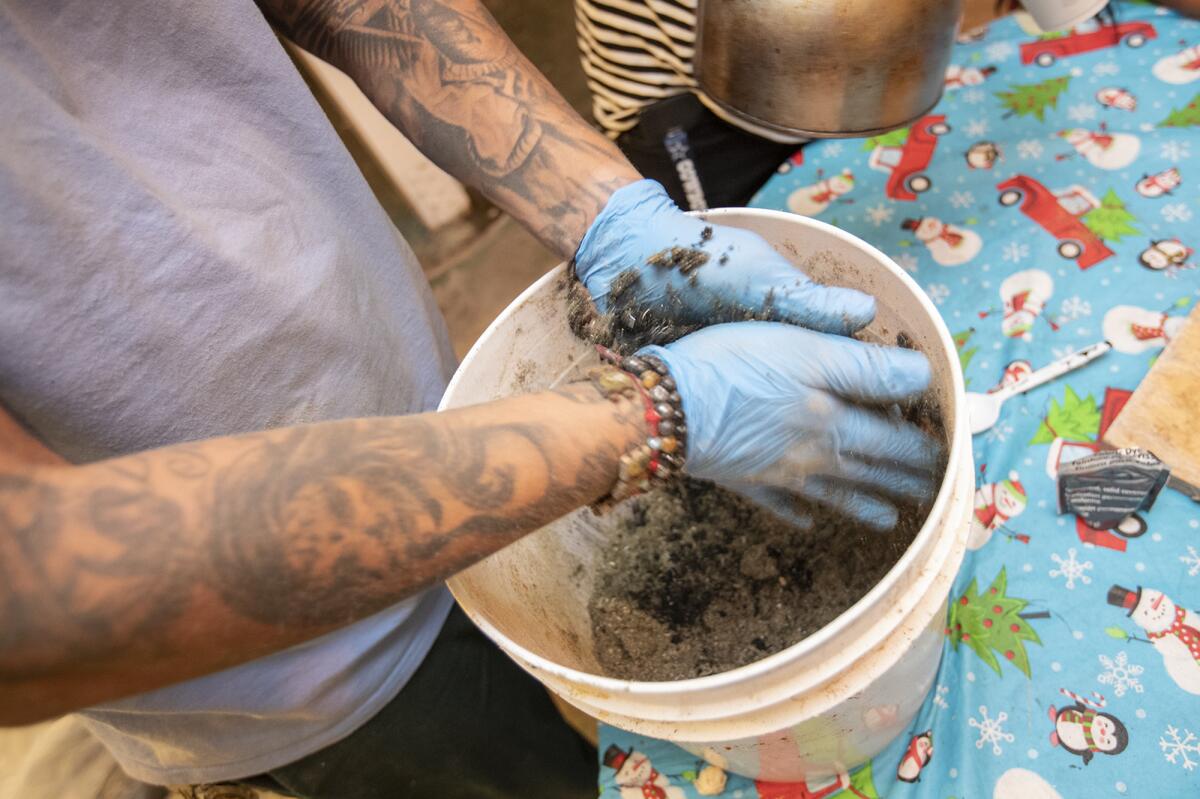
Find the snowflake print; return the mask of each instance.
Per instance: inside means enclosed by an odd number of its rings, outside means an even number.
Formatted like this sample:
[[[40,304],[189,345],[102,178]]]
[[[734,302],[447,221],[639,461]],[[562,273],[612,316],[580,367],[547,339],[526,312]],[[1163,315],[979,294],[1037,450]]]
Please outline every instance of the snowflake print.
[[[964,103],[973,105],[981,102],[985,99],[985,95],[982,90],[975,88],[971,88],[962,92],[960,96]]]
[[[936,689],[935,694],[932,699],[933,704],[943,709],[949,709],[949,704],[946,698],[950,690],[949,686],[945,685],[939,685]]]
[[[949,201],[952,206],[959,209],[969,207],[975,203],[975,199],[972,192],[968,191],[955,191],[950,196]]]
[[[1187,771],[1192,771],[1200,761],[1191,759],[1188,754],[1197,755],[1200,759],[1200,740],[1195,733],[1188,729],[1181,730],[1169,724],[1164,734],[1159,740],[1159,744],[1166,760],[1172,764],[1177,764]]]
[[[1002,248],[1002,256],[1003,260],[1015,263],[1019,263],[1030,255],[1030,250],[1029,245],[1021,242],[1010,242]]]
[[[936,305],[941,305],[950,296],[950,289],[946,284],[937,283],[926,286],[926,293]]]
[[[1118,74],[1120,71],[1120,66],[1116,63],[1111,61],[1107,61],[1094,65],[1093,70],[1094,74],[1098,76],[1109,76]]]
[[[1129,663],[1126,651],[1121,651],[1113,659],[1103,654],[1098,656],[1101,666],[1105,671],[1096,677],[1099,683],[1112,686],[1115,696],[1122,697],[1128,689],[1138,694],[1144,692],[1144,687],[1138,678],[1144,672],[1144,667]]]
[[[989,442],[1003,443],[1014,433],[1014,428],[1012,424],[1005,422],[999,422],[989,429],[985,435],[985,439]]]
[[[1173,162],[1178,162],[1186,160],[1190,157],[1190,146],[1187,141],[1169,140],[1162,142],[1160,150],[1160,157]]]
[[[834,157],[838,156],[842,153],[843,147],[842,142],[835,140],[831,141],[827,141],[824,145],[823,152],[824,156]]]
[[[1095,105],[1086,103],[1081,103],[1070,106],[1067,110],[1068,119],[1080,123],[1092,120],[1097,116],[1097,109]]]
[[[1089,561],[1077,561],[1077,549],[1071,546],[1065,559],[1055,553],[1051,553],[1051,559],[1058,564],[1058,568],[1049,571],[1049,577],[1066,577],[1065,587],[1069,590],[1074,590],[1076,579],[1085,585],[1091,583],[1091,577],[1087,575],[1086,571],[1093,568],[1093,563]]]
[[[1002,754],[1001,742],[1012,743],[1016,737],[1012,734],[1004,732],[1003,725],[1008,718],[1007,712],[1002,711],[993,719],[989,717],[988,708],[984,705],[980,705],[979,710],[981,718],[978,720],[973,717],[968,720],[969,726],[979,730],[979,737],[975,744],[977,749],[982,749],[987,742],[991,744],[993,754],[997,756]]]
[[[1188,568],[1187,572],[1189,576],[1196,576],[1200,575],[1200,554],[1196,547],[1189,545],[1187,548],[1189,554],[1178,557],[1179,561],[1183,562]]]
[[[1055,359],[1061,359],[1077,351],[1077,348],[1073,345],[1068,344],[1061,347],[1052,347],[1052,354]]]
[[[1016,53],[1016,49],[1012,43],[1004,41],[989,44],[985,49],[985,54],[988,61],[1000,61],[1009,58]]]
[[[1034,139],[1025,139],[1017,142],[1017,149],[1018,155],[1022,160],[1031,159],[1035,159],[1041,156],[1044,151],[1044,146],[1041,141]]]
[[[1063,300],[1060,307],[1060,315],[1062,323],[1085,317],[1090,316],[1092,310],[1090,303],[1078,295],[1074,295]]]
[[[977,119],[968,122],[965,128],[965,133],[969,136],[981,137],[987,135],[988,129],[988,124],[986,119]]]
[[[914,256],[908,253],[904,253],[895,257],[896,263],[909,273],[915,273],[918,268],[918,259]]]
[[[1168,222],[1186,222],[1192,218],[1192,210],[1184,203],[1173,203],[1162,207],[1161,212],[1164,218]]]
[[[878,227],[892,219],[894,213],[893,208],[885,204],[881,203],[878,205],[866,208],[866,214],[868,219],[874,226]]]

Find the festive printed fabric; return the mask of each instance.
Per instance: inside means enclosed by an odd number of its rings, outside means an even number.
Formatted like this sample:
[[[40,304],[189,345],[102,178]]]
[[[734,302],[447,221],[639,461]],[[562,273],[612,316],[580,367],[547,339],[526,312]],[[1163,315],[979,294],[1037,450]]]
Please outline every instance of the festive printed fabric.
[[[1115,23],[1093,21],[1064,35],[1038,36],[1011,18],[994,23],[982,37],[956,45],[943,100],[931,113],[906,129],[865,140],[824,141],[805,147],[764,186],[751,205],[813,216],[856,234],[892,256],[929,293],[955,337],[969,390],[986,391],[1083,346],[1107,339],[1115,349],[1087,367],[1008,401],[995,427],[973,438],[978,487],[967,555],[952,592],[942,663],[920,713],[881,754],[854,773],[810,784],[764,785],[730,774],[722,792],[703,762],[680,748],[601,725],[601,799],[717,795],[736,799],[837,797],[1055,799],[1089,796],[1200,796],[1200,507],[1173,490],[1164,489],[1152,511],[1128,517],[1115,531],[1093,530],[1073,515],[1057,515],[1054,477],[1059,464],[1089,453],[1200,296],[1200,228],[1200,76],[1200,25],[1145,3],[1115,5]]]

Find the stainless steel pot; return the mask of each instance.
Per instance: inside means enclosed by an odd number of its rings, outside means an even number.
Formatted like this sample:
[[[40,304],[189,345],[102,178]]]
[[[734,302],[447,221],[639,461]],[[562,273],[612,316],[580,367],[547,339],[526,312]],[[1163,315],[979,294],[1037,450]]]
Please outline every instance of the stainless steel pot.
[[[699,85],[711,99],[737,117],[783,134],[813,137],[847,137],[868,135],[906,125],[926,113],[939,100],[963,0],[699,0],[696,66]]]

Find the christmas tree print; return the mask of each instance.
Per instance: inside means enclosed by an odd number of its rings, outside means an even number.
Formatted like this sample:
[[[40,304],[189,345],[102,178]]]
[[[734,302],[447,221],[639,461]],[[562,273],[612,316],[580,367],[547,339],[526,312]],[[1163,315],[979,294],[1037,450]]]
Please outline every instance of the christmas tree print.
[[[909,133],[909,128],[905,127],[886,132],[877,136],[867,138],[863,143],[861,149],[865,151],[870,151],[880,146],[890,146],[897,147],[902,146],[906,143]]]
[[[968,366],[974,356],[978,351],[978,346],[967,348],[965,347],[975,332],[975,328],[969,328],[953,335],[953,340],[959,355],[960,363],[962,369],[965,375]],[[969,379],[966,379],[964,385],[969,385]]]
[[[1095,440],[1099,432],[1100,420],[1100,412],[1092,394],[1082,400],[1068,384],[1061,404],[1057,399],[1051,400],[1051,407],[1030,442],[1031,445],[1052,443],[1055,438],[1079,442]]]
[[[1120,241],[1122,237],[1141,234],[1139,230],[1131,224],[1137,220],[1128,210],[1114,190],[1110,188],[1101,200],[1101,206],[1086,213],[1081,220],[1098,237],[1105,240]]]
[[[1006,572],[1003,567],[985,592],[977,593],[977,581],[973,579],[965,592],[952,603],[945,633],[956,652],[960,644],[965,644],[998,674],[1003,674],[997,652],[1028,677],[1032,677],[1025,642],[1041,644],[1040,639],[1029,623],[1027,619],[1049,617],[1047,612],[1022,613],[1028,604],[1027,600],[1006,596]]]
[[[1009,110],[1005,117],[1014,115],[1021,116],[1034,115],[1038,121],[1043,121],[1046,107],[1056,108],[1059,95],[1068,88],[1071,79],[1069,75],[1058,78],[1054,78],[1034,84],[1013,84],[1008,91],[994,92],[995,96],[999,98],[1002,106]]]
[[[1197,93],[1187,105],[1182,108],[1173,109],[1167,117],[1158,123],[1158,127],[1186,127],[1200,125],[1200,93]]]

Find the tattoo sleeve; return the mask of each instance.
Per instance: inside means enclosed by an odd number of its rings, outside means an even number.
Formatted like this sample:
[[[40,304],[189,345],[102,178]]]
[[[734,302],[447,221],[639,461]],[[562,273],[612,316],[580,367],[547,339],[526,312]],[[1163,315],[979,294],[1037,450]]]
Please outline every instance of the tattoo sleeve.
[[[615,189],[641,177],[612,143],[585,123],[526,58],[514,46],[478,0],[258,0],[270,20],[291,40],[348,73],[382,112],[428,156],[453,175],[474,186],[525,224],[550,248],[564,257],[572,256],[592,220]]]
[[[557,392],[527,396],[441,414],[340,421],[181,445],[80,467],[0,457],[0,723],[21,723],[216,670],[274,651],[370,614],[444,578],[556,518],[605,494],[615,479],[618,457],[642,435],[641,415],[631,402],[610,403],[587,384]]]

